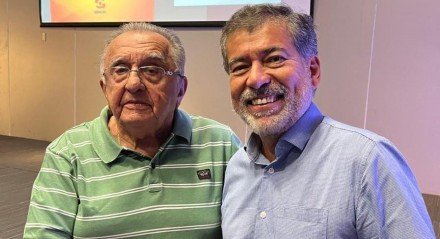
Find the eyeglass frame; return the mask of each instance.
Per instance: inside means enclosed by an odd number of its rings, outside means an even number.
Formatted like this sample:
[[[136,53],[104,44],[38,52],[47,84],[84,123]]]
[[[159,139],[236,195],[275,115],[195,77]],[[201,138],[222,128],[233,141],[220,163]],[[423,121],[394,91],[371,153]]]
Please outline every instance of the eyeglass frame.
[[[142,80],[145,80],[149,82],[156,83],[162,81],[160,80],[164,78],[164,76],[171,76],[175,75],[179,76],[184,77],[180,72],[181,71],[171,71],[159,66],[151,65],[146,65],[148,66],[143,66],[139,67],[136,69],[132,69],[128,67],[124,66],[114,66],[109,68],[105,68],[103,73],[101,74],[105,77],[106,77],[106,73],[104,73],[110,69],[120,68],[118,69],[126,69],[129,71],[125,73],[124,74],[124,78],[121,78],[120,82],[122,82],[126,80],[130,77],[132,71],[136,72],[138,77]],[[152,81],[151,79],[140,74],[140,69],[149,69],[147,68],[161,69],[159,70],[163,71],[163,76],[161,77],[156,81]],[[111,77],[114,79],[115,77],[110,72]]]

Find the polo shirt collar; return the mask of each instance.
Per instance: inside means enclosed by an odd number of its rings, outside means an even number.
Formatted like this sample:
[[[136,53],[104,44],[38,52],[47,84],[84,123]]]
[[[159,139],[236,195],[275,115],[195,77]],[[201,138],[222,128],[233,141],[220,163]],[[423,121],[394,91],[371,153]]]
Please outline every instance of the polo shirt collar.
[[[110,133],[108,126],[108,120],[112,114],[107,105],[102,110],[99,117],[94,120],[91,125],[90,131],[90,135],[92,144],[95,151],[98,155],[101,160],[106,163],[109,163],[115,160],[120,154],[123,149],[122,145],[119,145]]]
[[[111,134],[108,128],[108,120],[112,114],[107,105],[102,110],[99,117],[94,120],[91,125],[90,134],[91,139],[93,147],[95,151],[104,163],[109,163],[115,160],[121,153],[125,149],[119,144],[118,144]],[[182,110],[177,109],[174,113],[173,126],[172,132],[176,135],[184,138],[189,143],[191,138],[192,130],[192,122],[190,117],[187,113]]]
[[[176,109],[174,115],[172,132],[176,135],[182,137],[189,143],[191,138],[192,132],[192,121],[190,117],[185,111],[178,109]]]
[[[305,147],[307,143],[314,131],[321,122],[323,118],[322,114],[314,103],[312,103],[300,119],[291,127],[285,132],[278,142],[276,147],[276,151],[281,147],[283,151],[287,148],[285,144],[287,143],[296,147],[302,151]],[[255,161],[253,162],[263,163],[261,157],[261,150],[262,143],[260,137],[256,133],[252,132],[249,138],[245,148],[250,160]],[[278,155],[278,152],[275,153]]]

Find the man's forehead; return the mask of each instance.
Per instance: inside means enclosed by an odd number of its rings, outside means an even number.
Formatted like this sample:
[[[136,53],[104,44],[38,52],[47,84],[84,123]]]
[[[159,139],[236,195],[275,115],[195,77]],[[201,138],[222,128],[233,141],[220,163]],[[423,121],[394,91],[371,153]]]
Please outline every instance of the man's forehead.
[[[227,53],[229,60],[234,60],[234,58],[238,58],[254,56],[264,57],[265,56],[275,52],[290,54],[295,54],[296,50],[293,45],[292,41],[293,41],[288,33],[284,34],[284,30],[279,30],[283,28],[276,29],[278,30],[263,29],[260,31],[249,32],[244,29],[232,35],[229,40],[226,47]]]
[[[106,58],[109,60],[114,61],[118,59],[130,58],[134,55],[139,55],[143,58],[147,58],[165,61],[169,56],[170,43],[165,37],[159,34],[154,32],[138,31],[131,31],[122,34],[115,38],[109,45],[107,54]]]

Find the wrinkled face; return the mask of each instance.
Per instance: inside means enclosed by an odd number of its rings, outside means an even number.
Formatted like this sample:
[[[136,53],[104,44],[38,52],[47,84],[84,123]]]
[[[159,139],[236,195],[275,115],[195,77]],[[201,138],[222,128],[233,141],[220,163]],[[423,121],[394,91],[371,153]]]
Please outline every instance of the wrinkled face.
[[[292,44],[292,40],[283,23],[273,23],[266,24],[250,33],[246,29],[239,30],[229,37],[226,47],[228,58],[231,96],[234,109],[252,129],[256,133],[262,136],[279,136],[292,126],[304,113],[308,109],[319,81],[319,59],[315,57],[307,61],[302,58]]]
[[[162,126],[171,124],[173,119],[174,111],[179,105],[182,99],[186,89],[186,78],[176,75],[168,76],[166,75],[157,82],[151,82],[145,79],[141,79],[136,71],[132,71],[126,79],[122,81],[118,81],[113,78],[109,70],[115,67],[126,67],[132,70],[136,70],[140,67],[147,66],[158,66],[171,71],[175,71],[176,67],[172,62],[170,55],[170,45],[168,40],[159,34],[152,32],[140,32],[132,31],[121,34],[110,43],[104,61],[106,84],[102,80],[100,83],[108,103],[108,106],[119,123],[123,125],[139,126],[147,124],[151,127],[159,130]]]

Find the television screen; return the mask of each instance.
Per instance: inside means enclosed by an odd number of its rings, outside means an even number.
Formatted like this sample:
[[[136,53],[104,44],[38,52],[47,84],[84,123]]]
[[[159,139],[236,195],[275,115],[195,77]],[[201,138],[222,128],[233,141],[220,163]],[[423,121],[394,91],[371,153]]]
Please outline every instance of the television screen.
[[[41,26],[116,26],[126,22],[144,21],[153,23],[164,26],[220,26],[239,8],[247,4],[273,3],[278,4],[282,3],[287,4],[297,11],[312,15],[313,5],[313,0],[40,0],[40,12]]]

